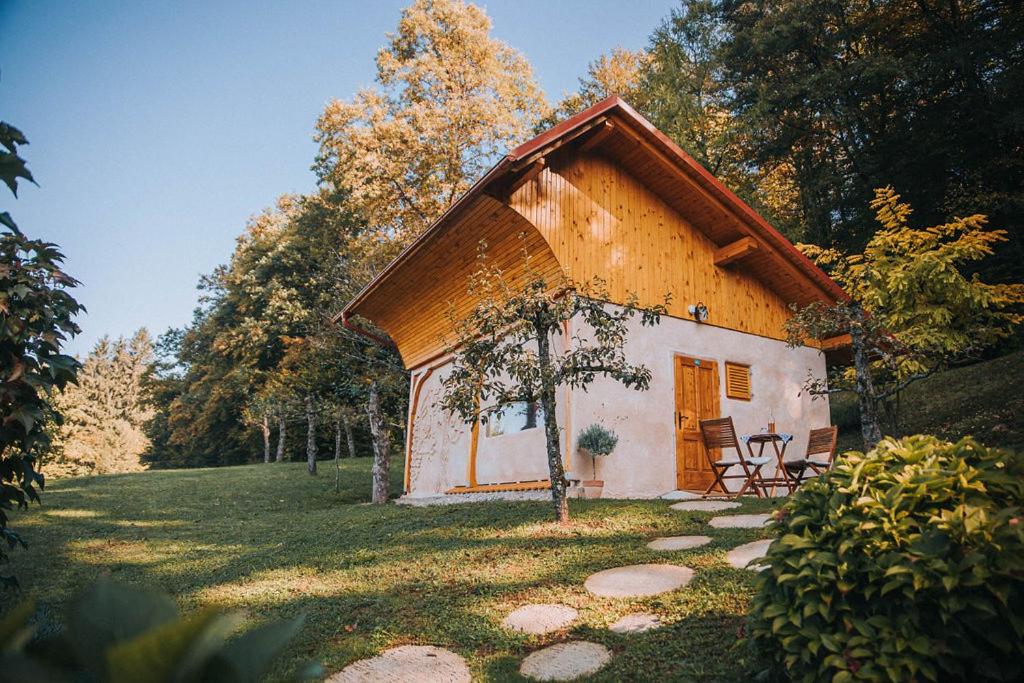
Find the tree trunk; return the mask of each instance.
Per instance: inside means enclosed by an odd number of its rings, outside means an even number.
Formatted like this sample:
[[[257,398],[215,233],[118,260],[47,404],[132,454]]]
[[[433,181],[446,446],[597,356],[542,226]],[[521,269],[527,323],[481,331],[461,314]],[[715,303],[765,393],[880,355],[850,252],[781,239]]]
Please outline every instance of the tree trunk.
[[[371,383],[367,411],[372,440],[374,459],[372,470],[372,504],[383,504],[388,500],[389,492],[389,466],[390,432],[381,413],[379,395],[376,383]]]
[[[342,432],[341,421],[342,419],[340,409],[335,419],[335,438],[334,451],[335,477],[335,493],[340,492],[340,481],[341,477],[340,462]]]
[[[356,456],[356,451],[353,426],[352,425],[348,415],[344,413],[342,415],[342,419],[347,441],[349,457],[354,459]]]
[[[567,523],[569,519],[567,499],[567,484],[560,452],[559,433],[556,417],[556,390],[550,356],[550,342],[544,325],[535,323],[538,343],[538,360],[540,368],[540,382],[541,404],[543,409],[547,455],[551,485],[552,499],[556,521],[560,523]]]
[[[261,426],[263,439],[264,453],[264,463],[269,463],[271,460],[271,432],[268,414],[263,414]]]
[[[871,376],[868,355],[865,346],[864,335],[862,324],[865,314],[859,304],[853,303],[851,307],[854,313],[851,329],[851,345],[853,350],[856,384],[856,388],[859,404],[862,438],[865,451],[872,449],[882,438],[877,412],[875,393]]]
[[[276,454],[276,462],[282,462],[284,458],[286,438],[286,421],[283,415],[279,415],[278,418],[278,423],[279,435]]]
[[[316,475],[317,471],[316,420],[312,396],[307,395],[305,399],[305,410],[307,425],[307,467],[309,475]]]

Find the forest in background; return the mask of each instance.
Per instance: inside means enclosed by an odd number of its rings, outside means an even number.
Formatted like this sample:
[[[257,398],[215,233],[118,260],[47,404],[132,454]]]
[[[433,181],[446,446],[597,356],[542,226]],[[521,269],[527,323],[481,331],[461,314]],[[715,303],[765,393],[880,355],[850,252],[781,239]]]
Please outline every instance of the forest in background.
[[[363,454],[399,441],[406,416],[407,378],[395,353],[331,322],[347,301],[510,148],[610,94],[619,94],[794,241],[858,252],[877,228],[869,205],[875,187],[893,186],[915,208],[915,221],[932,226],[952,216],[982,213],[1008,233],[1009,243],[978,269],[995,282],[1022,280],[1024,203],[1024,17],[1014,2],[806,2],[780,0],[683,2],[652,33],[647,50],[615,50],[594,60],[576,90],[550,105],[522,54],[490,36],[491,23],[482,9],[453,0],[419,0],[408,7],[377,57],[376,85],[345,101],[331,102],[317,119],[316,191],[287,197],[249,219],[228,262],[200,281],[200,303],[190,324],[151,341],[142,332],[131,340],[101,341],[85,361],[79,382],[59,399],[67,420],[59,429],[45,471],[61,474],[234,464],[256,460],[309,459],[335,454]]]

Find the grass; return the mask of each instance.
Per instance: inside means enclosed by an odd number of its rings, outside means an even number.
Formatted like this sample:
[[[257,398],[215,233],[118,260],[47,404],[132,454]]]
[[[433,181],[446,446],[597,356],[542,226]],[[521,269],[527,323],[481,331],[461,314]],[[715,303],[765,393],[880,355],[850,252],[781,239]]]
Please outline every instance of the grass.
[[[306,613],[306,627],[273,674],[276,679],[313,657],[332,672],[355,660],[401,644],[437,644],[464,655],[478,680],[518,680],[517,667],[527,653],[554,642],[580,638],[603,643],[614,652],[611,663],[593,680],[737,680],[745,677],[742,656],[726,649],[736,640],[754,585],[753,573],[728,567],[723,557],[730,548],[766,536],[763,530],[715,530],[705,524],[710,514],[672,511],[666,501],[571,501],[572,524],[563,528],[550,523],[549,505],[537,503],[484,503],[428,508],[368,505],[369,460],[343,461],[341,494],[333,492],[333,472],[326,466],[319,477],[309,477],[300,463],[144,473],[61,480],[46,489],[43,506],[13,515],[12,526],[29,538],[30,550],[13,552],[13,571],[49,614],[101,574],[159,587],[175,596],[187,611],[206,606],[245,610],[251,623]],[[597,598],[583,589],[583,581],[593,572],[624,564],[672,561],[696,569],[696,577],[687,588],[647,599],[627,600]],[[580,610],[580,619],[566,631],[540,637],[511,634],[499,624],[513,608],[535,602],[559,602]],[[607,625],[629,612],[642,610],[658,614],[667,627],[626,637],[607,631]],[[655,536],[705,534],[715,539],[708,547],[658,554],[644,547]],[[770,510],[770,501],[750,500],[734,512]],[[395,467],[394,484],[399,487],[400,472]]]
[[[899,426],[895,429],[883,420],[883,433],[899,436],[921,433],[933,434],[953,441],[964,436],[973,436],[986,445],[1024,450],[1024,392],[1020,389],[1024,383],[1024,350],[995,359],[950,370],[933,376],[912,385],[900,396]],[[845,395],[832,401],[832,422],[840,426],[839,450],[862,449],[855,397]]]

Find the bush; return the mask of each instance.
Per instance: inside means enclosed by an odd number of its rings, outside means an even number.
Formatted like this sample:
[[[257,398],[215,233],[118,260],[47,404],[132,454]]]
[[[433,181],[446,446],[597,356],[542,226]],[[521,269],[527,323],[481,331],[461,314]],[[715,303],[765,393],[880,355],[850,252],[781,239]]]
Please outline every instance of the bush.
[[[592,424],[580,432],[577,442],[578,448],[587,450],[591,455],[598,456],[602,456],[610,454],[616,446],[618,441],[617,435],[611,431],[598,424]]]
[[[774,673],[797,681],[924,680],[1024,681],[1024,524],[1022,518],[1024,459],[1010,452],[986,448],[968,438],[953,444],[925,435],[899,440],[887,439],[866,455],[852,451],[840,457],[830,474],[807,483],[777,513],[773,527],[779,536],[769,549],[753,603],[748,639],[757,655],[770,658]]]
[[[239,613],[220,613],[210,610],[182,619],[172,598],[101,579],[70,607],[64,629],[43,629],[32,623],[33,605],[28,602],[9,612],[0,623],[0,680],[76,681],[154,681],[221,681],[225,683],[244,683],[260,681],[271,664],[297,634],[304,619],[270,623],[234,636],[243,616]],[[311,665],[295,675],[296,680],[322,677],[320,665]]]

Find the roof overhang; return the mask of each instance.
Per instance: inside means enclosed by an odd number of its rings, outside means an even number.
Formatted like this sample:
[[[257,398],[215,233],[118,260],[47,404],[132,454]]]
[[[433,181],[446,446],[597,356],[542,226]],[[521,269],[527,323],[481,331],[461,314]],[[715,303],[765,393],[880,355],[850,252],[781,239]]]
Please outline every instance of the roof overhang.
[[[390,275],[451,225],[458,215],[485,193],[498,198],[507,198],[522,182],[543,169],[549,158],[573,149],[595,149],[622,163],[640,158],[650,161],[648,177],[639,179],[654,186],[665,197],[680,185],[687,186],[676,203],[685,216],[688,207],[700,203],[710,207],[712,219],[694,222],[721,248],[723,263],[741,259],[766,264],[765,273],[777,267],[780,279],[774,283],[780,290],[789,282],[796,282],[809,299],[832,303],[849,299],[844,290],[762,217],[678,146],[618,96],[611,96],[514,149],[499,161],[426,230],[377,275],[336,317],[347,321]],[[783,297],[793,301],[797,300],[791,295]]]

